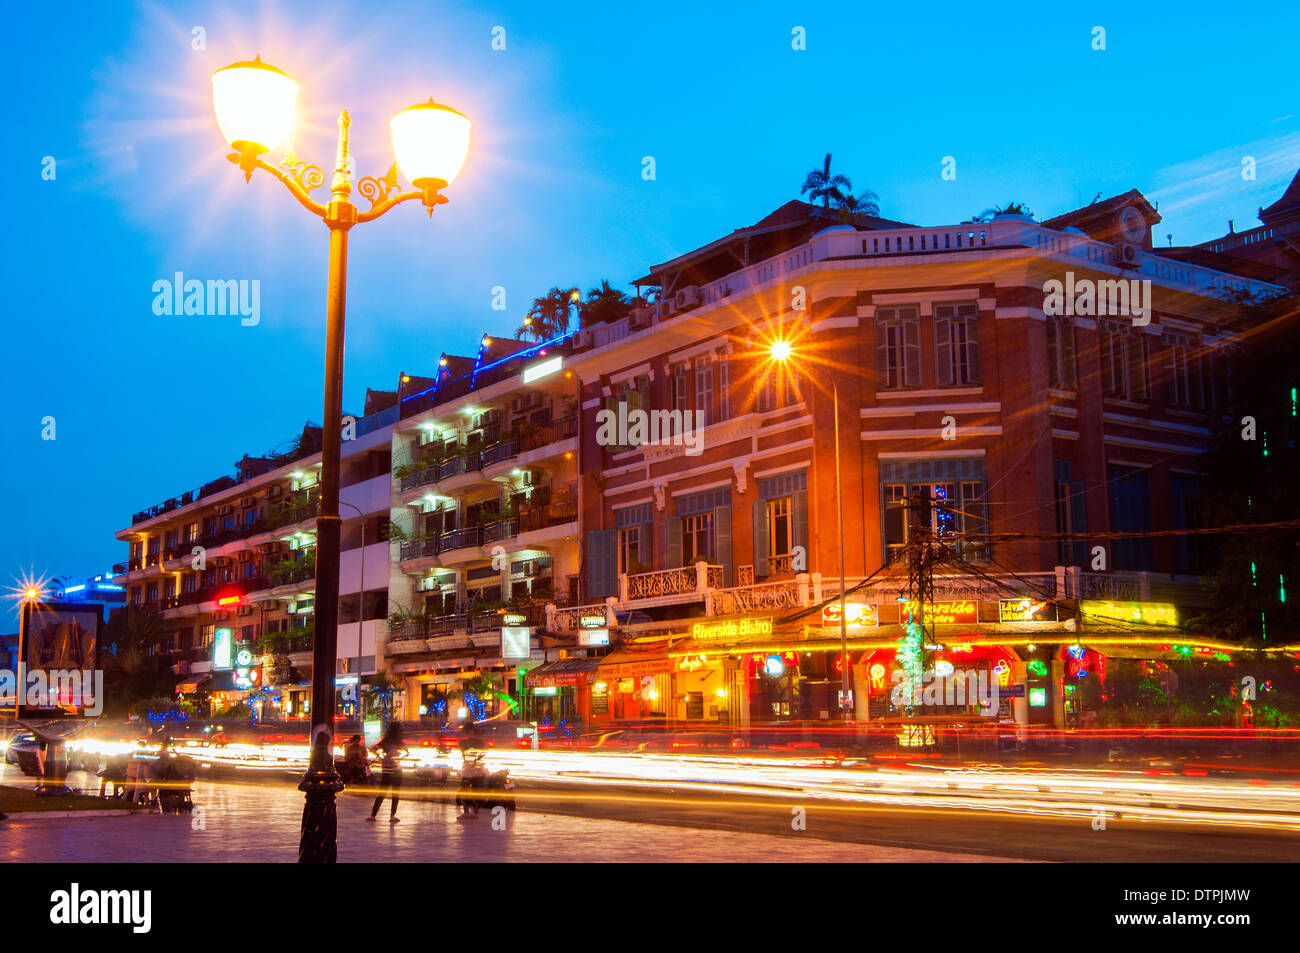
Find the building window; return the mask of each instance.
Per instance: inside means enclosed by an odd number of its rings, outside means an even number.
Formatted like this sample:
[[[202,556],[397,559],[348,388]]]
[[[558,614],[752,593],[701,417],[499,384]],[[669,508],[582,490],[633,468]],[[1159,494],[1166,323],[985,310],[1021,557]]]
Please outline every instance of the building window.
[[[919,319],[916,307],[878,309],[876,316],[877,369],[877,389],[894,389],[920,386],[921,374],[921,359],[919,339]]]
[[[167,531],[165,542],[166,548],[170,551],[175,549],[179,544],[180,531],[175,529]]]
[[[713,555],[713,527],[714,513],[708,512],[682,517],[682,566],[690,566],[699,561],[711,562]]]
[[[192,593],[195,591],[197,578],[195,574],[187,574],[182,579],[181,587],[183,593]]]
[[[883,489],[885,516],[884,523],[886,542],[886,562],[894,562],[902,559],[906,544],[907,535],[905,502],[907,494],[906,484],[885,484]]]
[[[1196,410],[1205,407],[1201,354],[1193,339],[1186,335],[1166,334],[1165,339],[1169,368],[1166,397],[1170,407]]]
[[[185,528],[185,532],[184,541],[188,543],[193,542],[198,538],[199,530],[199,523],[195,521],[188,524]]]
[[[1075,351],[1075,330],[1072,322],[1060,316],[1048,317],[1046,324],[1046,332],[1049,378],[1049,386],[1058,389],[1074,390],[1077,386]]]
[[[1208,525],[1205,512],[1203,478],[1197,475],[1174,472],[1170,474],[1171,529],[1189,529]],[[1174,537],[1175,573],[1198,573],[1204,570],[1206,565],[1206,554],[1201,537],[1193,535],[1179,535]]]
[[[1150,469],[1111,464],[1108,470],[1110,529],[1116,532],[1146,532],[1152,529],[1150,482]],[[1152,541],[1148,538],[1123,538],[1113,540],[1112,553],[1112,568],[1120,570],[1148,570],[1152,568]]]
[[[912,520],[909,507],[909,497],[920,488],[928,489],[931,502],[929,528],[934,543],[950,548],[961,561],[986,560],[990,557],[987,543],[988,523],[985,484],[981,468],[973,462],[958,460],[948,465],[924,462],[901,464],[897,472],[909,471],[907,482],[891,481],[882,483],[883,530],[886,561],[893,562],[904,558]]]
[[[1148,342],[1145,334],[1134,330],[1131,326],[1112,321],[1099,322],[1102,381],[1104,395],[1142,403],[1149,399],[1148,370]]]
[[[1055,460],[1054,466],[1056,526],[1058,533],[1081,533],[1086,531],[1085,495],[1083,482],[1072,480],[1072,466],[1069,460]],[[1058,558],[1061,565],[1073,565],[1080,566],[1086,564],[1087,548],[1085,539],[1065,540],[1058,541]]]
[[[794,529],[793,524],[793,497],[786,496],[766,501],[766,529],[769,554],[769,572],[789,572],[793,571],[789,564],[793,550]]]
[[[980,370],[978,329],[978,306],[974,303],[934,305],[936,343],[937,383],[941,386],[947,385],[958,386],[980,383]]]
[[[618,572],[624,574],[634,574],[647,571],[648,567],[642,565],[640,559],[640,550],[642,542],[642,526],[636,525],[618,530]]]

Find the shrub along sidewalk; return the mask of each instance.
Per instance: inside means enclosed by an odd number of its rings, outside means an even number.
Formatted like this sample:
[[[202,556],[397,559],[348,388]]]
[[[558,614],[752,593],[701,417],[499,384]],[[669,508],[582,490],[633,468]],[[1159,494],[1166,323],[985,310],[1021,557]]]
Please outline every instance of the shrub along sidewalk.
[[[12,815],[31,813],[66,812],[123,811],[128,808],[122,799],[92,797],[78,794],[37,797],[33,789],[0,785],[0,814]]]

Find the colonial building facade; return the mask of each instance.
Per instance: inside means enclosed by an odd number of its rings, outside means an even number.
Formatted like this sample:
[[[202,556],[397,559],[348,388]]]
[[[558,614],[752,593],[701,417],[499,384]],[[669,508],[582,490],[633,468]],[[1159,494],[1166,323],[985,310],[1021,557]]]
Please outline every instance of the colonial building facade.
[[[1212,267],[1150,241],[1159,213],[1135,190],[1040,223],[1019,215],[935,228],[864,217],[848,225],[826,210],[792,201],[757,223],[647,271],[630,315],[532,345],[485,334],[476,356],[442,355],[432,376],[403,375],[395,404],[347,457],[364,454],[364,511],[387,542],[366,547],[366,584],[382,590],[385,619],[362,607],[362,662],[397,679],[399,716],[432,724],[509,714],[560,731],[599,731],[625,720],[740,726],[836,719],[844,705],[858,720],[894,718],[898,644],[909,618],[932,622],[936,669],[978,671],[1001,687],[1005,703],[991,711],[980,700],[945,705],[942,714],[1066,726],[1081,716],[1076,690],[1111,657],[1158,658],[1219,650],[1210,634],[1193,641],[1177,625],[1199,601],[1204,552],[1189,537],[1159,534],[1198,524],[1201,464],[1230,381],[1235,295],[1278,292],[1279,282],[1221,256]],[[311,577],[269,581],[261,549],[310,538],[311,522],[258,524],[273,492],[309,494],[310,459],[285,463],[138,519],[118,536],[132,543],[128,598],[157,603],[200,652],[225,616],[219,588],[251,572],[234,624],[271,626],[303,602]],[[918,526],[917,494],[929,499],[924,528],[939,550],[932,604],[908,604],[905,551]],[[239,533],[216,544],[218,579],[184,571],[183,556],[198,535],[228,534],[232,515]]]

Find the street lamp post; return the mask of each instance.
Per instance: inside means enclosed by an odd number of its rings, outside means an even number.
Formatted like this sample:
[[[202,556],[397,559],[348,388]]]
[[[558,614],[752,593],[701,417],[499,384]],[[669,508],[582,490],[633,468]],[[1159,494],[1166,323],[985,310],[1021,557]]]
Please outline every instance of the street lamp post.
[[[840,591],[841,675],[841,711],[844,722],[852,721],[853,709],[850,699],[851,681],[847,645],[847,633],[845,547],[843,512],[843,492],[841,463],[838,379],[832,378],[835,475],[839,545]],[[792,357],[794,350],[789,341],[777,339],[767,347],[772,360],[783,364]]]
[[[311,751],[309,767],[299,787],[305,794],[298,861],[329,864],[337,860],[337,824],[335,794],[343,788],[333,764],[334,673],[336,664],[340,542],[339,495],[343,357],[348,233],[354,225],[376,219],[396,205],[419,198],[431,216],[435,207],[448,201],[440,192],[457,176],[467,154],[470,120],[454,110],[430,101],[399,112],[390,123],[396,161],[383,178],[362,177],[356,187],[371,207],[362,212],[351,202],[352,180],[349,140],[350,115],[344,110],[339,117],[337,149],[328,202],[322,205],[309,195],[324,183],[324,171],[297,158],[290,145],[279,169],[260,157],[288,139],[293,123],[299,86],[289,75],[257,59],[225,67],[212,76],[216,121],[233,151],[227,158],[241,168],[247,182],[258,168],[278,178],[300,204],[322,220],[329,230],[321,495],[317,531],[316,628],[313,651]],[[398,167],[414,189],[399,191]]]
[[[850,700],[850,667],[847,649],[847,617],[846,608],[845,545],[843,515],[843,499],[840,458],[840,417],[837,379],[833,379],[833,401],[837,514],[839,543],[840,594],[841,662],[841,707],[843,719],[847,722],[852,720],[852,706]]]

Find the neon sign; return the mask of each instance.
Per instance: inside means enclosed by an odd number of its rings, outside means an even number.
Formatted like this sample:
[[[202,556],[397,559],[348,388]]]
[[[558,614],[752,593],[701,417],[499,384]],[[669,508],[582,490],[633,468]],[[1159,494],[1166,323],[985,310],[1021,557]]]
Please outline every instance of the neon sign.
[[[975,624],[978,620],[977,603],[970,601],[927,603],[924,608],[924,620],[932,624]],[[918,603],[914,600],[906,603],[903,609],[907,614],[919,621]]]
[[[692,637],[696,639],[708,639],[731,638],[758,635],[771,635],[773,631],[773,620],[769,617],[765,618],[731,620],[720,622],[694,624],[692,628]]]

